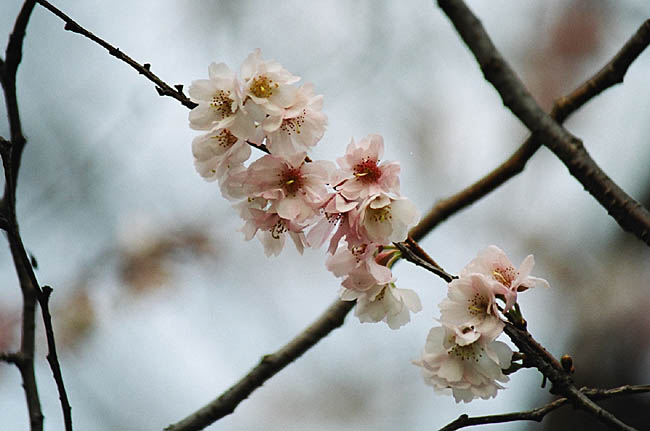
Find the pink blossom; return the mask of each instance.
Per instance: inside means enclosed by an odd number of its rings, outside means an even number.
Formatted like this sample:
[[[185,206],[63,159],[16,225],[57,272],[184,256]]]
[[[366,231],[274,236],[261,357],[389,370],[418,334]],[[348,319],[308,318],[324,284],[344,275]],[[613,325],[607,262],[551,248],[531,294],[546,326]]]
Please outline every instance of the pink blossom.
[[[413,203],[405,197],[391,197],[386,194],[378,194],[370,197],[363,202],[360,208],[359,215],[358,230],[361,237],[367,239],[367,242],[375,242],[381,244],[385,244],[404,241],[407,236],[409,228],[415,225],[419,219],[419,212]]]
[[[380,249],[377,244],[364,244],[359,246],[350,248],[345,246],[340,247],[335,254],[329,257],[326,261],[326,266],[328,270],[338,277],[346,277],[342,284],[345,288],[353,290],[362,291],[367,290],[378,284],[385,284],[391,282],[393,279],[391,270],[384,265],[378,264],[375,259]]]
[[[264,247],[266,256],[279,255],[284,246],[287,234],[292,239],[298,251],[302,254],[306,243],[305,237],[303,231],[305,227],[291,220],[285,219],[267,209],[268,201],[262,198],[252,198],[237,205],[241,216],[246,222],[244,226],[240,229],[244,234],[246,241],[251,240],[256,235]]]
[[[503,251],[495,245],[491,245],[485,249],[481,250],[478,254],[460,273],[461,278],[472,273],[479,273],[500,283],[508,289],[505,291],[506,301],[505,312],[516,302],[517,293],[532,287],[539,286],[549,287],[548,281],[535,277],[529,275],[534,265],[534,259],[533,255],[528,255],[523,261],[517,270]]]
[[[461,401],[468,402],[476,398],[488,399],[496,396],[497,390],[504,388],[496,382],[506,382],[510,379],[501,371],[511,365],[512,352],[506,344],[496,341],[488,342],[482,338],[470,344],[460,345],[455,342],[456,334],[454,330],[446,327],[434,327],[429,332],[421,359],[412,363],[422,368],[422,374],[426,383],[432,386],[437,393],[447,393],[451,391],[457,403]]]
[[[208,133],[195,138],[192,143],[192,150],[196,170],[202,177],[208,181],[213,181],[217,179],[221,182],[231,168],[242,165],[251,155],[251,150],[249,145],[234,135],[227,129],[214,129]]]
[[[446,326],[459,328],[455,341],[458,345],[465,345],[473,343],[481,336],[490,341],[496,339],[503,329],[504,325],[499,316],[496,300],[496,294],[503,294],[507,289],[499,283],[478,273],[473,273],[449,282],[448,295],[439,305],[441,312],[440,322]]]
[[[261,50],[256,48],[246,59],[242,65],[241,70],[241,76],[243,81],[244,91],[244,98],[250,98],[253,103],[263,108],[268,115],[280,115],[283,109],[287,108],[294,104],[297,92],[297,88],[290,85],[300,80],[300,78],[291,74],[277,62],[272,60],[265,61],[261,59]]]
[[[270,200],[272,212],[277,212],[280,217],[300,223],[304,222],[318,214],[318,208],[328,196],[327,186],[331,172],[334,168],[332,162],[324,161],[317,161],[309,163],[304,163],[305,153],[301,153],[290,158],[267,155],[253,162],[248,169],[248,175],[245,188],[249,196],[258,196]]]
[[[277,114],[270,115],[263,120],[262,126],[267,138],[266,144],[272,154],[276,155],[287,156],[306,151],[317,144],[324,134],[327,123],[327,117],[322,113],[323,95],[314,95],[313,85],[307,84],[299,88],[294,103]]]
[[[330,236],[335,229],[337,230],[331,238],[327,253],[334,254],[341,239],[345,237],[352,246],[358,245],[362,242],[357,232],[356,225],[356,221],[358,218],[358,211],[354,210],[358,206],[358,202],[348,200],[338,193],[331,193],[321,208],[322,215],[307,235],[307,239],[312,247],[319,248]]]
[[[391,329],[397,329],[409,322],[411,312],[419,312],[422,308],[420,300],[414,291],[407,289],[398,289],[393,282],[385,284],[377,284],[366,290],[362,291],[354,290],[343,288],[340,293],[341,300],[348,301],[356,300],[355,314],[362,323],[369,322],[377,322],[382,321],[386,322]]]
[[[336,188],[348,199],[365,199],[375,194],[386,193],[399,194],[399,179],[400,167],[398,162],[383,162],[379,165],[379,161],[383,154],[384,149],[383,138],[379,135],[371,134],[356,144],[353,139],[348,146],[344,157],[336,159],[347,179]]]

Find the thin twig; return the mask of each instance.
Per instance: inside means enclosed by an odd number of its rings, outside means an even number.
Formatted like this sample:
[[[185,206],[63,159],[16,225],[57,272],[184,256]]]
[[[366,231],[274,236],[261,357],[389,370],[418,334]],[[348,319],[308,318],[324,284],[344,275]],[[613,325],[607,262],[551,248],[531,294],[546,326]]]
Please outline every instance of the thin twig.
[[[180,421],[165,428],[166,431],[187,431],[200,430],[221,418],[232,413],[238,404],[270,378],[300,356],[333,330],[341,326],[347,314],[353,307],[355,303],[351,301],[345,301],[336,300],[321,316],[302,332],[286,345],[272,354],[263,356],[259,364],[254,368],[243,378],[220,396],[197,411]]]
[[[53,374],[59,395],[64,421],[66,431],[73,431],[72,422],[71,409],[60,366],[58,359],[50,311],[49,310],[49,299],[53,289],[48,285],[42,287],[42,292],[39,294],[38,299],[42,312],[46,334],[48,349],[47,359]]]
[[[448,273],[443,269],[440,266],[432,264],[430,261],[424,259],[417,254],[405,243],[393,243],[402,253],[402,257],[408,261],[429,271],[441,278],[449,284],[454,278],[459,278],[456,276],[454,276]]]
[[[462,0],[438,0],[438,4],[447,15],[463,40],[475,56],[486,79],[493,85],[500,95],[504,104],[536,135],[540,142],[556,154],[568,168],[570,172],[608,212],[619,224],[623,229],[634,234],[650,246],[650,213],[608,177],[590,156],[579,139],[569,133],[542,110],[514,72],[496,49],[481,23]],[[650,19],[640,28],[641,38],[650,38]]]
[[[160,96],[168,96],[177,100],[182,104],[192,110],[197,104],[191,101],[182,91],[182,85],[178,85],[173,88],[158,77],[158,76],[151,72],[149,64],[140,64],[124,53],[119,48],[115,47],[84,28],[71,18],[46,0],[37,0],[35,1],[65,22],[64,29],[81,35],[89,39],[98,44],[107,50],[109,54],[128,64],[129,65],[156,85],[156,90]]]
[[[564,397],[555,400],[539,408],[526,411],[495,415],[474,417],[470,417],[464,414],[455,420],[438,431],[452,431],[469,426],[500,423],[519,421],[534,421],[541,422],[547,414],[567,404],[569,400]],[[605,399],[628,394],[643,393],[650,392],[650,385],[640,385],[634,386],[627,385],[607,390],[603,389],[582,388],[578,391],[592,399]]]

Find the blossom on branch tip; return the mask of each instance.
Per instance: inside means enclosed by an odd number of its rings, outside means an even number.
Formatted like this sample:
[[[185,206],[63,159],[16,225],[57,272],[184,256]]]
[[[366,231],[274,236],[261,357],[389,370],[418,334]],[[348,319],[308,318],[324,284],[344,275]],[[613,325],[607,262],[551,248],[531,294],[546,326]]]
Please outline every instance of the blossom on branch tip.
[[[489,342],[481,338],[470,344],[462,345],[456,343],[456,332],[448,327],[434,327],[429,332],[421,359],[412,363],[422,368],[422,374],[426,383],[432,386],[437,393],[452,393],[457,403],[461,401],[468,402],[476,398],[488,399],[496,396],[497,390],[504,388],[497,382],[506,383],[509,379],[502,371],[510,366],[512,357],[512,351],[506,344],[498,341]]]
[[[341,300],[346,301],[356,300],[355,314],[362,323],[384,321],[392,329],[397,329],[409,322],[411,312],[419,312],[422,308],[420,300],[418,296],[414,291],[407,289],[398,289],[393,282],[385,284],[378,284],[365,291],[361,291],[342,288],[340,294]]]

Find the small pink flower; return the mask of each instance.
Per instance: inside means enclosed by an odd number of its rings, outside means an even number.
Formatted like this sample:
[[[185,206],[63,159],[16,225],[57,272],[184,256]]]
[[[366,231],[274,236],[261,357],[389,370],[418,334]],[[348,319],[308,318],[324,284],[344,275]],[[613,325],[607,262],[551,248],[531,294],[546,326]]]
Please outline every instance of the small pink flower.
[[[315,223],[313,227],[307,235],[307,239],[312,247],[319,248],[330,236],[335,229],[337,230],[331,238],[327,253],[334,254],[338,247],[340,240],[345,237],[349,244],[353,246],[361,244],[361,239],[358,235],[356,227],[356,221],[358,218],[358,211],[355,210],[359,203],[355,201],[349,201],[338,193],[332,193],[321,207],[322,217]]]
[[[251,150],[249,145],[234,135],[227,129],[216,129],[206,134],[202,135],[195,138],[192,143],[192,150],[196,170],[202,177],[208,181],[219,180],[220,183],[230,169],[234,167],[242,165],[251,156]]]
[[[419,212],[413,203],[405,197],[392,197],[386,194],[379,194],[368,198],[362,204],[359,211],[358,231],[361,238],[365,238],[369,242],[375,242],[381,244],[385,244],[404,241],[407,236],[409,228],[415,225],[419,219]]]
[[[328,196],[327,185],[334,167],[332,163],[327,161],[316,161],[309,163],[304,163],[305,154],[301,153],[290,158],[267,155],[254,162],[249,166],[245,189],[249,196],[261,197],[270,201],[272,211],[277,213],[281,218],[303,223],[318,214],[318,209]]]
[[[473,343],[481,336],[490,341],[496,339],[502,331],[505,324],[500,320],[496,299],[496,294],[504,294],[507,289],[502,285],[478,273],[473,273],[449,282],[448,295],[439,305],[441,312],[440,322],[444,325],[459,328],[455,341],[458,345],[465,345]]]
[[[398,162],[384,162],[379,165],[379,161],[383,154],[384,149],[383,138],[379,135],[371,134],[356,144],[353,139],[348,146],[344,157],[336,159],[347,179],[336,188],[348,199],[365,199],[370,196],[383,193],[399,194],[399,179],[400,167]]]
[[[293,106],[283,109],[280,113],[266,117],[262,122],[262,126],[267,138],[266,144],[272,154],[288,157],[294,154],[307,151],[318,143],[324,134],[327,123],[327,117],[322,113],[323,95],[314,96],[313,85],[307,84],[299,88]]]
[[[328,270],[338,277],[346,277],[342,284],[345,288],[360,291],[368,290],[377,284],[385,284],[393,281],[392,273],[389,268],[376,262],[376,257],[379,251],[379,246],[376,244],[363,244],[363,245],[351,248],[343,246],[339,248],[335,254],[329,257],[326,262],[326,266]]]
[[[290,85],[300,80],[300,78],[291,74],[277,62],[272,60],[265,61],[261,59],[261,50],[257,49],[246,58],[240,70],[244,88],[243,95],[244,99],[249,98],[255,104],[263,108],[268,115],[280,115],[283,109],[287,108],[294,104],[297,92],[297,88]]]
[[[414,291],[407,289],[398,289],[393,282],[385,284],[377,284],[366,290],[362,291],[354,290],[343,288],[340,293],[341,300],[346,301],[357,301],[355,308],[355,314],[362,323],[385,321],[391,329],[397,329],[409,322],[411,312],[419,312],[422,308],[420,300]]]
[[[496,382],[506,382],[510,379],[501,371],[511,365],[512,352],[506,344],[497,341],[487,342],[484,338],[467,345],[460,345],[455,342],[456,335],[453,329],[442,327],[434,327],[429,332],[421,359],[412,363],[422,368],[422,374],[426,383],[432,386],[437,393],[447,393],[451,391],[457,403],[461,401],[468,402],[476,398],[488,399],[496,396],[497,390],[504,388]]]
[[[534,265],[534,259],[533,255],[528,255],[523,261],[517,270],[503,251],[495,245],[492,245],[478,252],[478,256],[469,263],[460,273],[461,278],[473,273],[479,273],[498,282],[507,288],[506,295],[506,306],[504,311],[508,311],[512,305],[516,302],[517,293],[536,286],[540,286],[549,287],[548,281],[535,277],[529,275]]]
[[[279,255],[284,246],[287,234],[292,239],[298,251],[302,254],[306,243],[305,237],[303,231],[305,227],[290,220],[283,219],[276,213],[271,212],[267,210],[268,201],[262,198],[253,198],[236,205],[241,216],[246,222],[244,226],[240,229],[245,235],[245,240],[249,241],[256,235],[264,247],[266,256]]]

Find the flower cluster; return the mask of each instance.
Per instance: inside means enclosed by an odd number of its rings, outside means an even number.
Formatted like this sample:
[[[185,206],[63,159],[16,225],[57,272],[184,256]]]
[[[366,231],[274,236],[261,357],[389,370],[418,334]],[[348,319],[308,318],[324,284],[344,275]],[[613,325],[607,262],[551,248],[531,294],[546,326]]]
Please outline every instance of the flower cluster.
[[[447,297],[439,305],[441,313],[441,327],[434,327],[429,333],[421,359],[413,362],[422,368],[423,378],[438,392],[451,392],[457,402],[468,402],[475,398],[487,399],[496,396],[497,390],[503,388],[498,382],[507,382],[508,378],[502,371],[511,365],[512,350],[505,344],[495,340],[501,333],[505,325],[501,315],[510,311],[516,302],[518,292],[540,285],[549,287],[545,280],[529,275],[534,265],[533,255],[527,256],[517,270],[504,252],[496,246],[491,246],[484,250],[462,270],[458,278],[449,283]]]
[[[301,253],[305,247],[319,247],[328,242],[327,268],[338,277],[343,277],[341,296],[342,300],[357,300],[356,314],[361,321],[384,322],[396,329],[410,320],[410,313],[422,309],[418,298],[414,291],[396,288],[390,267],[399,254],[391,244],[405,240],[409,229],[420,219],[415,204],[399,194],[399,162],[381,162],[385,145],[380,135],[370,135],[358,142],[352,140],[345,153],[337,162],[311,160],[306,154],[323,136],[328,118],[322,113],[323,95],[315,95],[312,84],[295,85],[301,79],[291,74],[276,61],[264,61],[258,48],[245,59],[238,77],[223,63],[209,65],[209,79],[193,81],[189,91],[192,101],[198,104],[189,114],[190,128],[207,132],[193,139],[192,148],[197,172],[208,181],[218,181],[223,195],[233,201],[245,223],[241,229],[247,241],[256,237],[262,242],[266,255],[279,255],[288,235]],[[267,150],[267,154],[249,163],[252,147]]]

